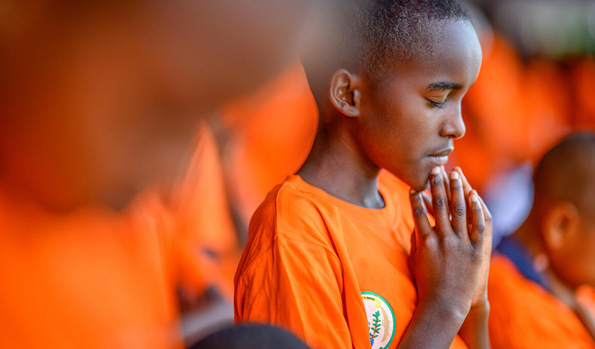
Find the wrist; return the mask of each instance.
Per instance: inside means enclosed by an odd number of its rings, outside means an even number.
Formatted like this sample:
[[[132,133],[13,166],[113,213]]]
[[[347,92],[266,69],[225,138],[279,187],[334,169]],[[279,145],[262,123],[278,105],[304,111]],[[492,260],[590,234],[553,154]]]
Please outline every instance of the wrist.
[[[445,321],[449,321],[450,323],[462,325],[466,318],[470,310],[469,306],[461,305],[457,304],[453,302],[443,301],[433,301],[429,302],[427,301],[425,302],[421,302],[418,306],[416,312],[422,313],[429,313],[433,314],[437,316]]]

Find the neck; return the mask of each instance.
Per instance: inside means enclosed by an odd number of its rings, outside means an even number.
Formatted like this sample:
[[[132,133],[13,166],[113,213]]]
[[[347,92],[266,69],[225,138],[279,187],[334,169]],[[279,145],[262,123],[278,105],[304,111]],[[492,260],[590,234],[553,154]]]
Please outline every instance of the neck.
[[[384,207],[384,202],[378,191],[377,181],[380,169],[364,157],[350,133],[338,123],[326,129],[322,127],[317,134],[313,147],[306,161],[298,173],[306,182],[321,189],[342,200],[364,207],[377,209]],[[324,116],[320,115],[322,121]]]

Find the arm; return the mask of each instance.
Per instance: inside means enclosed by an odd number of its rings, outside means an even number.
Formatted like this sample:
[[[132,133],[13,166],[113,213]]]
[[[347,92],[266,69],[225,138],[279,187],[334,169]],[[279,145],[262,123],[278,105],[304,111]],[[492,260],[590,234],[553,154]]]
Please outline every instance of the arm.
[[[458,172],[451,172],[450,189],[450,200],[445,189],[446,180],[441,173],[440,168],[435,168],[430,175],[430,186],[432,194],[432,209],[437,223],[433,229],[428,221],[427,212],[421,194],[412,192],[411,201],[416,229],[412,237],[412,248],[410,262],[415,279],[418,292],[418,306],[398,348],[448,348],[454,338],[465,322],[465,332],[470,332],[466,339],[471,346],[482,347],[482,343],[487,337],[487,317],[483,318],[476,308],[471,314],[472,318],[467,316],[475,303],[476,295],[482,276],[483,267],[489,262],[483,252],[486,233],[486,223],[480,199],[475,192],[465,195],[462,178]],[[470,218],[470,225],[467,224],[467,214]]]
[[[486,301],[485,303],[472,306],[459,332],[459,334],[469,348],[490,348],[489,335],[488,331],[489,303]]]

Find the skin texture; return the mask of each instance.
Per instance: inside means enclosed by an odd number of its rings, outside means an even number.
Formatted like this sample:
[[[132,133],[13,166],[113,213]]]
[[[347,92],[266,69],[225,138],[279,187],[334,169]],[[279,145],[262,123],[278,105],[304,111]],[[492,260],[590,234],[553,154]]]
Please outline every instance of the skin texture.
[[[416,225],[410,262],[418,287],[419,305],[399,347],[432,348],[448,347],[458,331],[471,348],[488,347],[487,320],[489,309],[486,292],[487,274],[491,249],[491,216],[480,198],[467,182],[461,170],[449,181],[442,166],[453,147],[453,140],[464,136],[465,128],[461,114],[461,101],[466,91],[475,82],[481,62],[481,49],[473,27],[468,21],[435,21],[429,22],[433,29],[430,33],[441,33],[428,39],[428,52],[421,57],[396,62],[380,76],[371,76],[365,73],[340,68],[332,76],[327,96],[317,95],[321,124],[312,152],[299,172],[304,180],[343,200],[368,208],[379,208],[385,205],[377,190],[377,178],[380,168],[385,168],[399,177],[412,187],[411,201]],[[426,205],[420,191],[429,186],[433,195]],[[427,217],[428,209],[436,218],[436,226],[432,229]]]

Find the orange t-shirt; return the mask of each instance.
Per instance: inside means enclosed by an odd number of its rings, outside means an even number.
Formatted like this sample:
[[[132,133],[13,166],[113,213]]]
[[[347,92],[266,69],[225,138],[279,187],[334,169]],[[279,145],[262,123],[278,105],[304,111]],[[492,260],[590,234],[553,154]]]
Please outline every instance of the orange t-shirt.
[[[181,246],[181,252],[189,262],[199,259],[200,264],[204,265],[201,271],[202,280],[196,280],[196,272],[190,272],[191,281],[184,278],[184,285],[192,295],[198,295],[193,281],[198,281],[198,290],[202,291],[201,286],[214,286],[231,302],[233,298],[233,279],[241,253],[240,245],[238,241],[227,195],[227,190],[220,155],[213,132],[206,122],[202,122],[195,137],[195,150],[185,176],[177,190],[176,204],[171,213],[175,222],[175,235]],[[156,212],[155,216],[163,216],[162,212]]]
[[[595,343],[576,315],[568,308],[542,287],[538,284],[525,278],[508,258],[501,255],[494,255],[491,262],[488,294],[491,308],[489,322],[490,340],[493,348],[497,349],[502,348],[510,349],[519,348],[538,348],[542,349],[553,348],[595,348]]]
[[[239,265],[235,280],[235,322],[251,321],[272,323],[288,328],[315,348],[370,348],[373,339],[372,348],[396,348],[411,319],[417,303],[416,290],[408,264],[411,233],[414,227],[408,199],[408,187],[384,171],[379,179],[379,190],[386,202],[383,209],[368,209],[348,203],[306,183],[297,175],[289,176],[284,183],[274,188],[253,216],[250,227],[249,240]],[[451,347],[466,348],[465,343],[457,336]]]
[[[153,218],[149,213],[152,209],[132,209],[124,214],[98,208],[88,208],[65,214],[50,214],[29,204],[19,203],[0,195],[0,348],[163,348],[182,347],[176,298],[176,285],[183,267],[178,257],[178,245],[165,217]],[[150,202],[144,201],[142,205],[149,206]]]

